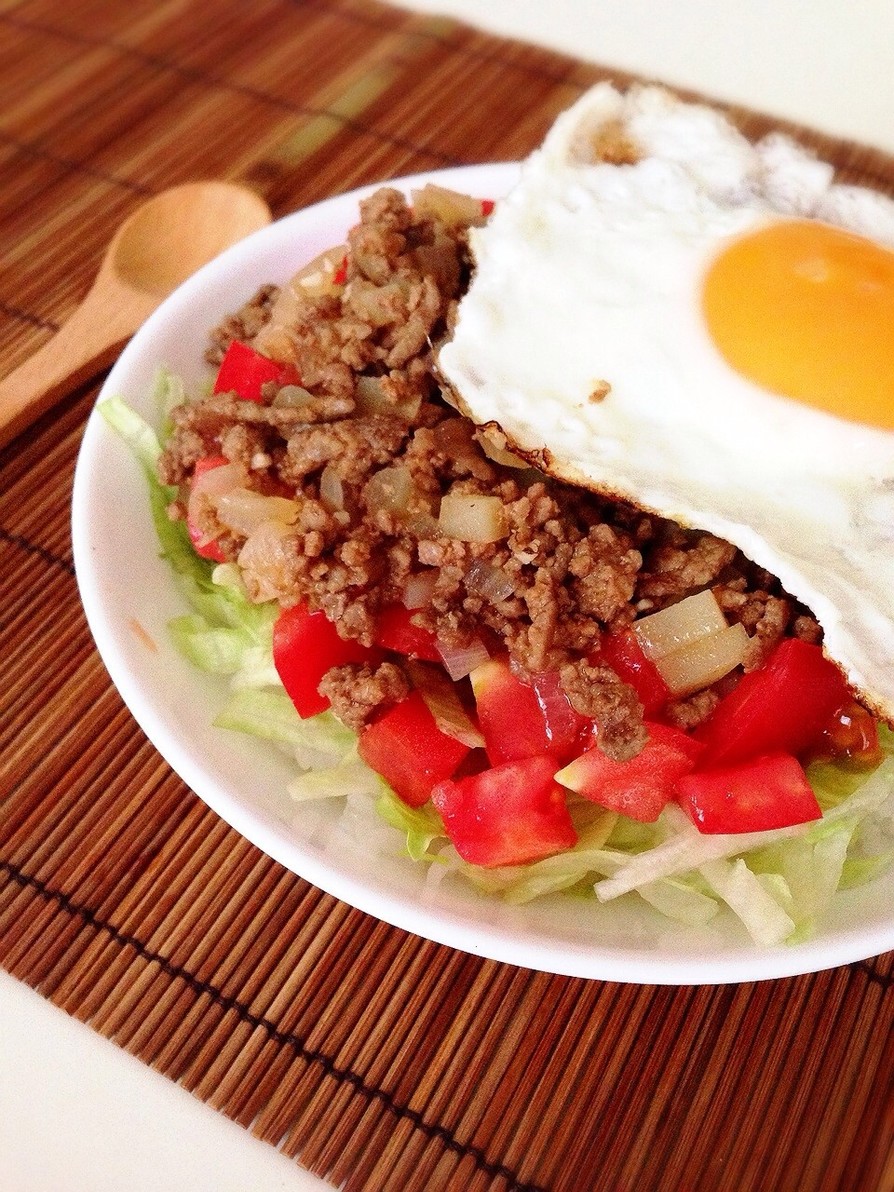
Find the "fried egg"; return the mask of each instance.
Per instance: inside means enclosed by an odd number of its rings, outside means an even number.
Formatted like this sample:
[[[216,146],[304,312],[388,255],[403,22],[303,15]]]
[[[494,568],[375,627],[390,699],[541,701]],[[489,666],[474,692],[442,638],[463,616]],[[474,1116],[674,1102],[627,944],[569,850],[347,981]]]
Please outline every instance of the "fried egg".
[[[894,719],[894,200],[873,190],[835,183],[833,168],[779,133],[752,144],[720,114],[650,86],[623,93],[599,84],[557,120],[541,148],[523,164],[520,181],[470,240],[476,269],[451,339],[439,352],[440,371],[462,409],[479,424],[496,423],[516,448],[559,478],[615,496],[732,542],[811,610],[824,629],[824,647],[868,703],[887,719]]]

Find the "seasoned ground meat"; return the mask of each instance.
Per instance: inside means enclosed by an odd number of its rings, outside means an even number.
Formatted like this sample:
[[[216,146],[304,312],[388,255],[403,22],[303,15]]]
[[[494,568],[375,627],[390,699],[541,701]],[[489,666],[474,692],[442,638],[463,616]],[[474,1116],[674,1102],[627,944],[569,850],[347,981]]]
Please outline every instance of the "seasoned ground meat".
[[[405,698],[410,693],[410,683],[402,669],[398,665],[385,661],[375,668],[366,664],[350,664],[332,668],[323,679],[318,690],[331,701],[333,711],[346,726],[358,731],[366,725],[375,713]]]
[[[743,578],[724,585],[719,585],[715,590],[715,595],[728,620],[742,623],[751,637],[751,646],[744,665],[746,670],[753,670],[762,665],[771,651],[784,635],[792,619],[792,601],[787,598],[777,597],[763,590],[747,591]]]
[[[343,482],[358,485],[368,479],[377,466],[390,463],[399,452],[408,433],[407,425],[396,415],[378,414],[352,418],[319,426],[297,426],[287,439],[285,456],[280,465],[280,476],[288,483],[299,485],[309,477],[320,472],[328,464]]]
[[[683,699],[673,701],[666,707],[665,714],[671,724],[685,731],[692,731],[705,720],[715,708],[721,697],[719,690],[715,688],[710,688]]]
[[[261,287],[251,299],[235,313],[229,316],[216,328],[211,332],[209,348],[206,353],[206,358],[209,363],[216,365],[220,363],[227,348],[233,340],[248,341],[255,337],[269,319],[272,307],[279,293],[278,286],[268,284]]]
[[[640,609],[658,609],[711,585],[736,556],[736,547],[707,533],[692,533],[670,523],[665,523],[665,532],[646,554],[642,571],[637,581],[636,592]]]
[[[216,362],[231,339],[252,340],[299,371],[301,386],[265,385],[261,402],[244,401],[232,394],[212,394],[173,411],[174,430],[161,459],[160,478],[181,490],[170,514],[183,517],[197,460],[219,455],[239,467],[245,489],[280,500],[275,520],[242,532],[221,523],[211,505],[198,508],[199,528],[239,565],[250,598],[323,610],[344,637],[372,643],[378,610],[402,601],[411,588],[427,594],[414,619],[450,649],[481,643],[491,653],[506,652],[516,667],[530,674],[555,670],[573,708],[597,723],[597,740],[615,758],[631,757],[645,740],[642,709],[633,690],[596,659],[602,633],[627,627],[636,617],[711,586],[729,620],[743,623],[753,641],[747,667],[758,665],[781,636],[791,632],[813,642],[821,636],[815,620],[729,544],[556,481],[485,448],[500,438],[477,430],[442,398],[436,380],[431,345],[447,334],[469,272],[465,226],[418,199],[412,210],[399,192],[385,188],[363,202],[343,266],[278,289],[267,286],[214,332],[208,358]],[[335,667],[320,686],[343,722],[357,728],[409,692],[408,674],[392,661],[380,665]],[[438,525],[439,504],[446,497],[499,499],[500,527],[484,542],[445,537]],[[669,705],[670,720],[687,729],[700,723],[719,699],[720,686]]]
[[[598,742],[603,751],[617,760],[624,760],[636,754],[645,742],[646,734],[642,721],[638,698],[632,687],[622,682],[610,667],[592,665],[583,660],[563,665],[559,672],[562,685],[574,710],[598,724]]]
[[[801,613],[795,617],[791,626],[792,635],[811,644],[819,644],[822,639],[822,630],[815,618],[810,613]]]

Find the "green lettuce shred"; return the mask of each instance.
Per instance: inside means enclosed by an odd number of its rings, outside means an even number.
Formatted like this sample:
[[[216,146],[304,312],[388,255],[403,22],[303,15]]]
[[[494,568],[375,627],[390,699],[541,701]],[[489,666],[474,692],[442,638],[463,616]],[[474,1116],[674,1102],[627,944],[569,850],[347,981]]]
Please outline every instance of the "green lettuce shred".
[[[437,840],[447,838],[444,826],[436,810],[428,804],[420,808],[412,808],[405,803],[384,783],[384,788],[376,801],[376,810],[383,819],[406,837],[406,853],[413,861],[433,861],[438,859],[436,854],[430,852],[431,845]]]
[[[362,762],[357,756],[343,760],[334,766],[318,769],[307,769],[288,783],[288,792],[294,800],[301,801],[355,795],[364,795],[375,798],[387,790],[387,785],[382,778]]]

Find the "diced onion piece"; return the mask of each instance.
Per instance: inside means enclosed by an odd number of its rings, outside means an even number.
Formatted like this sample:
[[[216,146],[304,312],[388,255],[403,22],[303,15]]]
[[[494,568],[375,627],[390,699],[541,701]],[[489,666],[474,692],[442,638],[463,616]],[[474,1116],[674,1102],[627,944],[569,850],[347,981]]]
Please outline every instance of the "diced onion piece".
[[[209,467],[194,476],[191,488],[191,494],[203,494],[209,497],[216,497],[243,484],[245,477],[244,471],[238,464],[228,463],[213,467]]]
[[[324,467],[320,477],[319,489],[321,503],[330,512],[342,511],[345,506],[343,482],[337,471],[330,463]]]
[[[359,376],[356,382],[356,399],[358,411],[365,414],[382,412],[387,407],[387,400],[382,385],[382,378],[374,376]]]
[[[483,748],[485,744],[484,738],[463,707],[453,683],[438,667],[408,659],[404,664],[414,686],[420,693],[441,732],[472,748]]]
[[[356,393],[356,408],[360,414],[394,414],[411,421],[418,415],[422,399],[421,391],[398,399],[389,390],[386,378],[371,376],[361,376],[357,378]]]
[[[290,287],[299,287],[309,294],[327,293],[338,288],[333,281],[340,268],[347,251],[346,246],[341,245],[326,250],[314,258],[299,270],[290,283]]]
[[[514,591],[514,584],[510,575],[504,570],[482,559],[473,559],[465,574],[465,583],[467,590],[491,602],[499,602],[508,598]]]
[[[435,568],[409,576],[405,584],[402,602],[407,609],[417,609],[425,607],[431,603],[437,583],[438,574]]]
[[[281,387],[277,392],[272,403],[275,408],[303,409],[314,401],[313,394],[302,386],[289,384]]]
[[[469,224],[479,225],[485,222],[481,200],[429,183],[419,190],[412,190],[411,195],[415,215],[433,217],[450,226],[461,226]]]
[[[495,542],[506,536],[505,510],[502,501],[495,496],[462,494],[447,494],[442,498],[438,519],[439,528],[446,537],[468,542],[485,543]]]
[[[506,436],[500,431],[494,431],[488,428],[479,430],[475,436],[484,454],[494,462],[506,467],[522,469],[529,466],[526,460],[508,450],[506,446]]]
[[[209,507],[216,508],[217,500],[226,493],[240,486],[245,478],[244,471],[236,464],[230,463],[210,468],[197,474],[192,481],[189,494],[187,512],[189,520],[193,526],[199,526],[201,522],[201,513]],[[213,537],[205,537],[199,545],[206,545]]]
[[[285,543],[292,531],[282,522],[266,521],[249,536],[239,553],[237,561],[250,599],[254,602],[259,603],[277,598],[280,594],[278,582],[288,565],[289,558]]]
[[[410,533],[421,539],[437,537],[438,524],[431,512],[431,498],[416,487],[408,468],[398,465],[394,465],[382,469],[372,475],[363,490],[363,499],[369,512],[373,514],[383,512],[399,519]]]
[[[682,696],[702,689],[717,681],[743,662],[750,640],[745,628],[739,623],[724,627],[721,631],[709,634],[666,654],[655,660],[655,665],[673,695]]]
[[[334,280],[345,254],[345,246],[336,246],[317,256],[300,270],[286,285],[282,286],[273,303],[269,319],[255,336],[253,346],[259,351],[276,359],[294,360],[294,345],[293,332],[301,307],[307,298],[340,293],[342,288]]]
[[[414,490],[411,475],[409,469],[396,465],[381,469],[373,474],[364,487],[363,493],[364,501],[371,512],[381,511],[396,514],[405,513]]]
[[[635,622],[633,628],[640,646],[648,658],[656,662],[664,655],[708,635],[717,633],[726,628],[727,622],[713,593],[709,590],[705,590]]]
[[[429,512],[421,511],[404,519],[404,524],[408,532],[419,540],[432,540],[437,538],[439,534],[439,528],[438,521]]]
[[[490,656],[486,647],[480,640],[475,639],[467,645],[458,647],[446,643],[438,638],[436,645],[450,678],[456,681],[466,677],[478,666],[488,661]]]
[[[267,496],[242,487],[237,487],[212,499],[218,519],[226,528],[235,533],[248,536],[264,523],[270,521],[291,525],[298,517],[298,507],[295,501],[276,496]]]

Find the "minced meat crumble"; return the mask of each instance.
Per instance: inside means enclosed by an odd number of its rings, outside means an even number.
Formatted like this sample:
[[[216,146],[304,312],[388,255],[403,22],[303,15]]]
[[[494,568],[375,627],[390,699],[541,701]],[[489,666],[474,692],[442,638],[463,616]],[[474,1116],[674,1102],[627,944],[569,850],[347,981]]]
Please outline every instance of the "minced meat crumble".
[[[241,468],[246,486],[266,496],[284,496],[295,503],[295,518],[261,551],[205,514],[201,527],[240,568],[250,597],[323,610],[344,636],[371,643],[377,611],[421,587],[428,596],[413,618],[451,648],[480,642],[529,674],[555,669],[574,709],[598,723],[601,746],[619,758],[635,752],[644,739],[642,708],[634,692],[609,668],[590,661],[602,634],[711,586],[729,622],[742,622],[753,640],[746,668],[755,667],[787,633],[817,642],[820,627],[774,580],[726,542],[549,478],[528,466],[515,466],[445,400],[436,380],[433,346],[448,333],[470,271],[466,240],[468,221],[447,217],[422,194],[411,210],[401,193],[386,187],[361,204],[359,224],[351,231],[340,277],[282,293],[269,285],[213,332],[207,359],[216,363],[234,337],[297,367],[301,386],[265,385],[261,404],[218,393],[178,407],[159,469],[162,481],[182,488],[171,515],[183,517],[193,470],[198,459],[220,455]],[[320,687],[341,719],[356,729],[409,692],[411,682],[396,661],[377,666],[334,667]],[[484,543],[444,537],[437,521],[440,502],[447,494],[500,499],[500,536]],[[668,718],[689,730],[713,709],[719,692],[710,689],[670,705]]]

